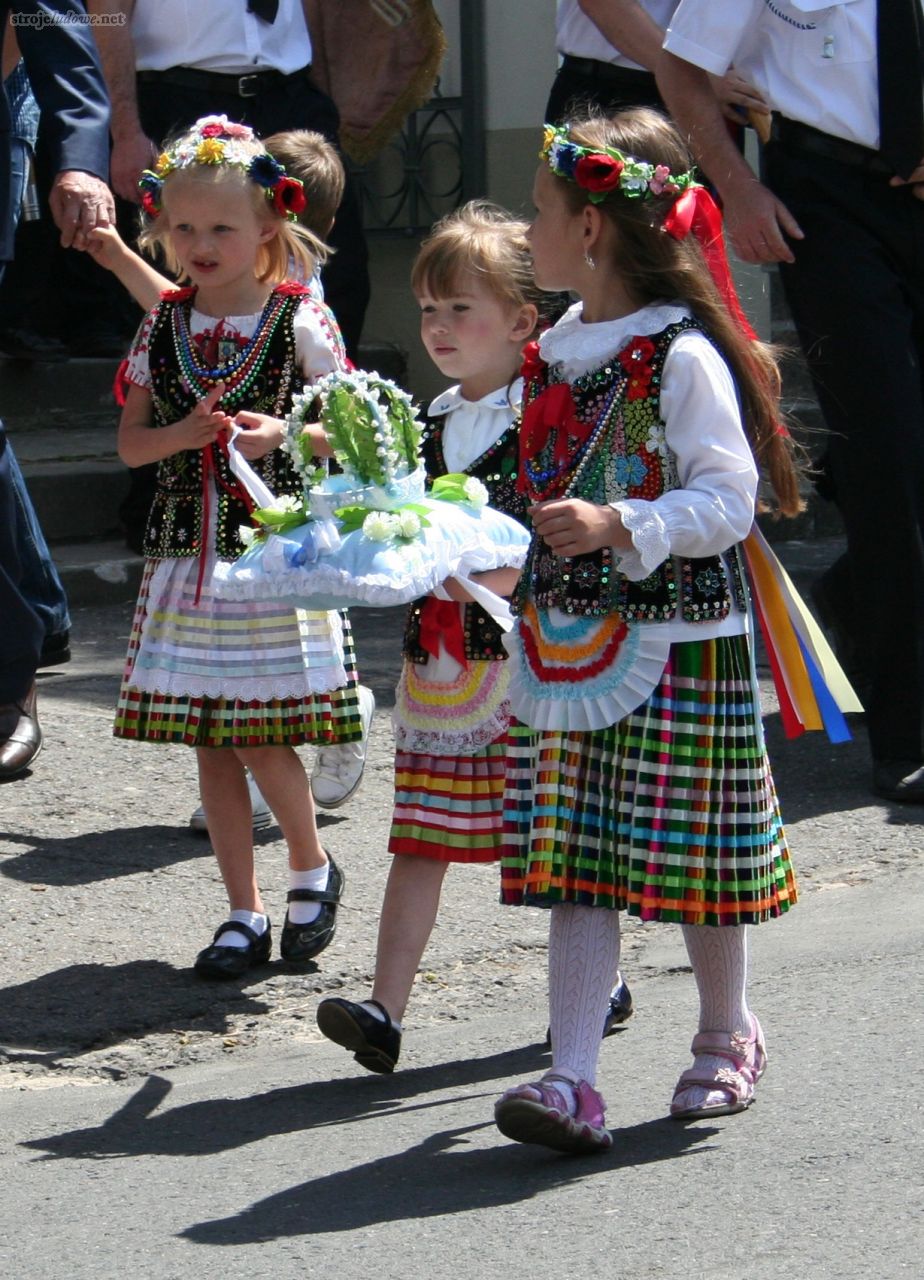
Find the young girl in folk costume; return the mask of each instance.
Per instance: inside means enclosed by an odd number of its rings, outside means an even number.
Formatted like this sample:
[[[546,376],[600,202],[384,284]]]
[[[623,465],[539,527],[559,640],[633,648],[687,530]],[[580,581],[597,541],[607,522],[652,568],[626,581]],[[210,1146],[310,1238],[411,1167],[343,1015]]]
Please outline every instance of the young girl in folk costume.
[[[291,888],[280,953],[291,963],[306,962],[325,948],[333,936],[343,876],[319,842],[309,784],[295,746],[359,736],[355,690],[333,702],[326,692],[345,684],[342,623],[338,613],[307,613],[280,604],[221,602],[208,585],[216,559],[235,559],[244,548],[238,529],[248,523],[249,503],[233,472],[229,433],[240,427],[233,447],[248,459],[275,495],[301,496],[301,482],[280,446],[292,397],[315,378],[346,365],[334,317],[300,285],[283,282],[291,259],[310,277],[324,246],[296,222],[303,192],[244,126],[208,116],[169,146],[141,183],[147,222],[141,241],[163,246],[170,266],[190,279],[190,287],[166,292],[144,322],[129,358],[127,397],[119,427],[119,454],[129,466],[158,462],[157,488],[145,538],[146,566],[136,612],[115,725],[115,735],[140,741],[182,743],[196,747],[201,795],[231,912],[194,964],[201,976],[235,978],[271,955],[270,925],[255,878],[250,805],[244,768],[251,771],[279,823],[288,848]]]
[[[549,966],[553,1067],[541,1080],[508,1090],[495,1106],[497,1124],[508,1137],[568,1151],[600,1150],[612,1143],[595,1083],[600,1021],[619,956],[619,912],[680,924],[701,999],[693,1066],[679,1077],[670,1112],[680,1120],[729,1113],[748,1107],[767,1060],[762,1029],[746,998],[747,926],[784,913],[797,895],[764,745],[737,546],[754,522],[758,460],[765,465],[784,514],[800,506],[790,441],[777,425],[778,377],[767,351],[746,337],[723,302],[690,227],[706,209],[708,195],[693,183],[688,156],[673,128],[655,112],[640,110],[546,129],[530,236],[537,282],[545,289],[570,289],[581,299],[527,354],[521,481],[531,502],[534,539],[518,592],[511,689],[512,714],[535,731],[510,739],[501,899],[550,908]]]
[[[324,1035],[351,1050],[364,1068],[392,1072],[399,1055],[402,1020],[420,960],[436,919],[444,877],[450,863],[487,863],[499,858],[506,730],[508,721],[507,664],[499,625],[451,579],[441,597],[419,600],[410,608],[404,642],[404,663],[396,698],[395,804],[388,849],[393,855],[380,921],[375,976],[371,999],[359,1003],[335,997],[320,1002],[317,1021]],[[541,296],[533,281],[525,224],[488,202],[473,202],[443,219],[424,243],[413,268],[411,282],[420,307],[422,343],[440,371],[459,382],[431,403],[422,449],[429,480],[450,473],[464,473],[484,483],[492,506],[525,521],[526,500],[517,487],[521,349],[536,329]],[[479,576],[496,592],[509,595],[519,574],[504,568]]]

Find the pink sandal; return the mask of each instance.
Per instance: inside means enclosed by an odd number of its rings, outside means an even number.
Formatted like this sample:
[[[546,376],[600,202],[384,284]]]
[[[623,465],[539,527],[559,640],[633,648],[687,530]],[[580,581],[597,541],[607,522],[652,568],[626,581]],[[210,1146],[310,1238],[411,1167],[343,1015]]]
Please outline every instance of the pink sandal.
[[[495,1119],[498,1127],[504,1135],[516,1141],[537,1144],[567,1153],[586,1153],[604,1150],[612,1146],[612,1137],[605,1125],[605,1104],[601,1095],[585,1080],[573,1080],[550,1071],[539,1081],[517,1086],[506,1091],[495,1105]],[[572,1115],[568,1097],[554,1084],[556,1080],[569,1086],[575,1091],[576,1107]]]
[[[727,1060],[730,1065],[716,1070],[700,1069],[695,1065],[682,1073],[675,1088],[670,1113],[673,1118],[684,1120],[738,1113],[749,1107],[753,1101],[756,1084],[766,1069],[767,1055],[763,1034],[757,1018],[751,1014],[751,1035],[714,1031],[700,1032],[692,1041],[691,1050],[694,1055],[709,1055]],[[678,1104],[677,1098],[692,1086],[726,1094],[727,1101],[712,1105],[684,1106]]]

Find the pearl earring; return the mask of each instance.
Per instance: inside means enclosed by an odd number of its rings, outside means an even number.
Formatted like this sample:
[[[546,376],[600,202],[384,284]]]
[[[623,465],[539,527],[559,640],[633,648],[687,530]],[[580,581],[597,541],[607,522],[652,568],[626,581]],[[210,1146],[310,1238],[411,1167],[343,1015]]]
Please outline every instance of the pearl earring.
[[[589,269],[592,271],[596,270],[596,263],[587,250],[584,251],[584,260]]]

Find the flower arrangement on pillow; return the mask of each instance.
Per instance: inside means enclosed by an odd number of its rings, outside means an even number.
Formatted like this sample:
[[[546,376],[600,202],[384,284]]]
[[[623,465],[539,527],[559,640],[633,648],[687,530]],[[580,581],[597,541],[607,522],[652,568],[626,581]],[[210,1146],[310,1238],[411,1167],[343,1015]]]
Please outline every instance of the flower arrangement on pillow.
[[[289,598],[296,605],[315,609],[404,604],[437,588],[446,578],[509,565],[521,566],[530,536],[520,523],[488,506],[488,492],[480,481],[460,473],[442,476],[427,491],[420,453],[421,427],[409,396],[393,383],[370,372],[331,373],[296,398],[287,425],[285,448],[305,485],[304,500],[282,499],[260,506],[252,515],[259,528],[240,532],[248,548],[237,562],[219,565],[214,582],[217,593],[228,598]],[[304,425],[319,420],[342,472],[334,476],[319,472]]]

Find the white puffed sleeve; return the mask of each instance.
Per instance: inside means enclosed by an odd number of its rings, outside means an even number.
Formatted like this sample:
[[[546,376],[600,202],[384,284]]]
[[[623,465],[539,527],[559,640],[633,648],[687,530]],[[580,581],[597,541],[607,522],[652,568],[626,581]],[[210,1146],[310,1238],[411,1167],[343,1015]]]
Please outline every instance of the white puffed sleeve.
[[[720,554],[747,536],[754,520],[758,475],[752,452],[743,428],[735,385],[725,361],[702,333],[681,333],[670,346],[664,363],[661,386],[661,411],[665,426],[665,445],[675,456],[680,486],[653,500],[629,499],[613,502],[632,538],[634,550],[620,555],[619,571],[634,582],[645,578],[670,555],[695,558]]]
[[[329,308],[307,296],[302,302],[295,313],[293,322],[298,362],[305,381],[311,383],[328,373],[346,368],[342,344],[336,321]]]

